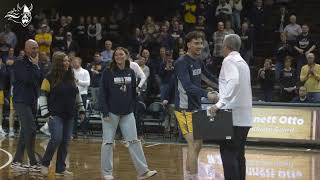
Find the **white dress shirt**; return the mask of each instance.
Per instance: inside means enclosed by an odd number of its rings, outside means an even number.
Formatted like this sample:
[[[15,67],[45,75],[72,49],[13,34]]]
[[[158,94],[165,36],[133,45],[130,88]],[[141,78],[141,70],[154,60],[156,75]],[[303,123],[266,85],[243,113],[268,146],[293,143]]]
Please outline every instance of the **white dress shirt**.
[[[250,70],[247,64],[237,51],[233,51],[224,59],[222,65],[219,77],[219,93],[220,95],[219,100],[216,105],[219,109],[232,109],[233,115],[233,126],[252,127],[252,96],[250,74]]]

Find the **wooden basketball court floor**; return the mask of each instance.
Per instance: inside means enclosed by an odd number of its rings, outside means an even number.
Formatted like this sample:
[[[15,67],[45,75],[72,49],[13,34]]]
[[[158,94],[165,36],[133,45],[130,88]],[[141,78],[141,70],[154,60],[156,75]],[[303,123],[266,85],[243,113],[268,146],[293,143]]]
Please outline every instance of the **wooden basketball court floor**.
[[[247,180],[264,180],[268,179],[277,180],[316,180],[320,179],[320,155],[319,151],[306,149],[262,148],[249,146],[246,151],[247,165]],[[69,156],[67,159],[67,165],[74,174],[74,177],[55,177],[54,172],[54,166],[51,166],[48,177],[41,177],[38,173],[14,172],[10,167],[9,162],[15,151],[17,139],[2,138],[0,141],[0,180],[12,179],[17,180],[40,179],[47,179],[51,180],[58,179],[67,180],[71,179],[80,180],[97,180],[101,179],[100,172],[100,155],[101,139],[81,139],[73,140],[70,145]],[[143,146],[150,169],[155,169],[159,172],[157,176],[150,178],[150,180],[183,180],[185,175],[186,144],[162,144],[148,143]],[[200,180],[224,180],[223,171],[220,157],[218,147],[214,146],[205,146],[201,151],[199,159],[199,171],[198,176]],[[127,149],[127,148],[117,142],[114,151],[114,175],[117,180],[132,180],[136,179],[136,174]],[[45,146],[48,142],[47,138],[37,139],[36,150],[39,154],[43,154]]]

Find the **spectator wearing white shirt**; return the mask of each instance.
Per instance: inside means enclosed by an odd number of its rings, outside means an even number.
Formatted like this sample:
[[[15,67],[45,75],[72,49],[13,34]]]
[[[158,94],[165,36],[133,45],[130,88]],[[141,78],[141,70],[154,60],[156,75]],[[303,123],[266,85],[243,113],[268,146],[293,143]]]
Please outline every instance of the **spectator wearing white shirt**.
[[[89,72],[81,67],[82,60],[80,57],[76,57],[72,59],[72,63],[74,75],[75,76],[76,84],[79,90],[79,92],[81,96],[84,107],[86,108],[87,104],[88,87],[90,86],[90,76]],[[80,125],[81,128],[84,134],[85,135],[86,135],[88,126],[88,118],[84,118]],[[73,132],[75,139],[77,136],[77,129],[78,123],[78,119],[76,116],[75,120]]]
[[[287,41],[292,45],[296,43],[296,40],[298,36],[302,33],[302,29],[300,25],[296,23],[296,17],[295,15],[291,15],[290,18],[290,24],[286,25],[286,27],[284,29],[284,33],[285,33],[287,37]]]
[[[245,152],[245,144],[249,130],[252,125],[252,96],[250,74],[250,70],[247,63],[245,61],[240,55],[239,51],[241,46],[241,40],[239,36],[235,34],[230,34],[225,37],[223,44],[223,51],[224,57],[219,77],[219,88],[220,98],[218,102],[208,110],[211,114],[215,114],[220,109],[232,109],[234,132],[234,136],[232,141],[225,141],[220,144],[220,150],[224,171],[225,180],[245,180],[246,173]]]
[[[102,61],[102,62],[107,63],[112,61],[113,52],[115,52],[112,49],[112,42],[110,40],[106,40],[105,43],[105,49],[102,53],[101,51]]]

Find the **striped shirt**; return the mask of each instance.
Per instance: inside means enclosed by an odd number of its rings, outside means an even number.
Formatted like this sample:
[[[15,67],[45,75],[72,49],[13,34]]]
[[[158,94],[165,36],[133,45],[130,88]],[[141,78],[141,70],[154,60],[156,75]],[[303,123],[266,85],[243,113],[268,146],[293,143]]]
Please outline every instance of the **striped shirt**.
[[[222,53],[223,45],[223,41],[226,34],[227,36],[227,32],[223,31],[222,32],[220,31],[216,31],[213,36],[214,47],[213,54],[214,57],[223,57],[223,51]]]

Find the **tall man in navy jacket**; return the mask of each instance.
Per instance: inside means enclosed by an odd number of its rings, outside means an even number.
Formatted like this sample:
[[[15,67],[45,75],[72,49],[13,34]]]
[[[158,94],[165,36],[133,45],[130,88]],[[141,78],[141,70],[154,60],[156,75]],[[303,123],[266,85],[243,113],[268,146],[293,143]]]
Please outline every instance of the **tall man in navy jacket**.
[[[36,113],[37,105],[37,99],[39,95],[39,90],[41,78],[41,74],[40,69],[38,65],[38,55],[39,47],[36,41],[30,39],[25,42],[25,52],[26,54],[22,60],[16,61],[13,70],[15,79],[14,83],[13,94],[13,100],[16,111],[20,121],[21,129],[17,147],[15,157],[14,156],[12,167],[20,169],[29,169],[29,171],[40,171],[40,167],[35,157],[34,147],[35,147],[36,126],[34,121]],[[30,162],[30,167],[22,164],[23,156],[26,147],[27,152]]]
[[[194,140],[193,137],[192,121],[195,120],[192,117],[193,112],[201,109],[201,97],[205,97],[212,101],[217,101],[218,97],[214,94],[206,91],[201,88],[201,79],[202,73],[213,82],[217,82],[216,78],[209,73],[208,72],[202,62],[198,58],[203,48],[203,42],[204,38],[200,32],[194,31],[186,34],[186,43],[188,49],[187,54],[181,57],[176,61],[174,70],[176,78],[175,89],[176,93],[175,94],[175,114],[181,130],[183,135],[186,140],[188,144],[188,150],[186,166],[187,171],[190,173],[190,178],[197,178],[198,168],[198,156],[201,149],[202,140]]]

